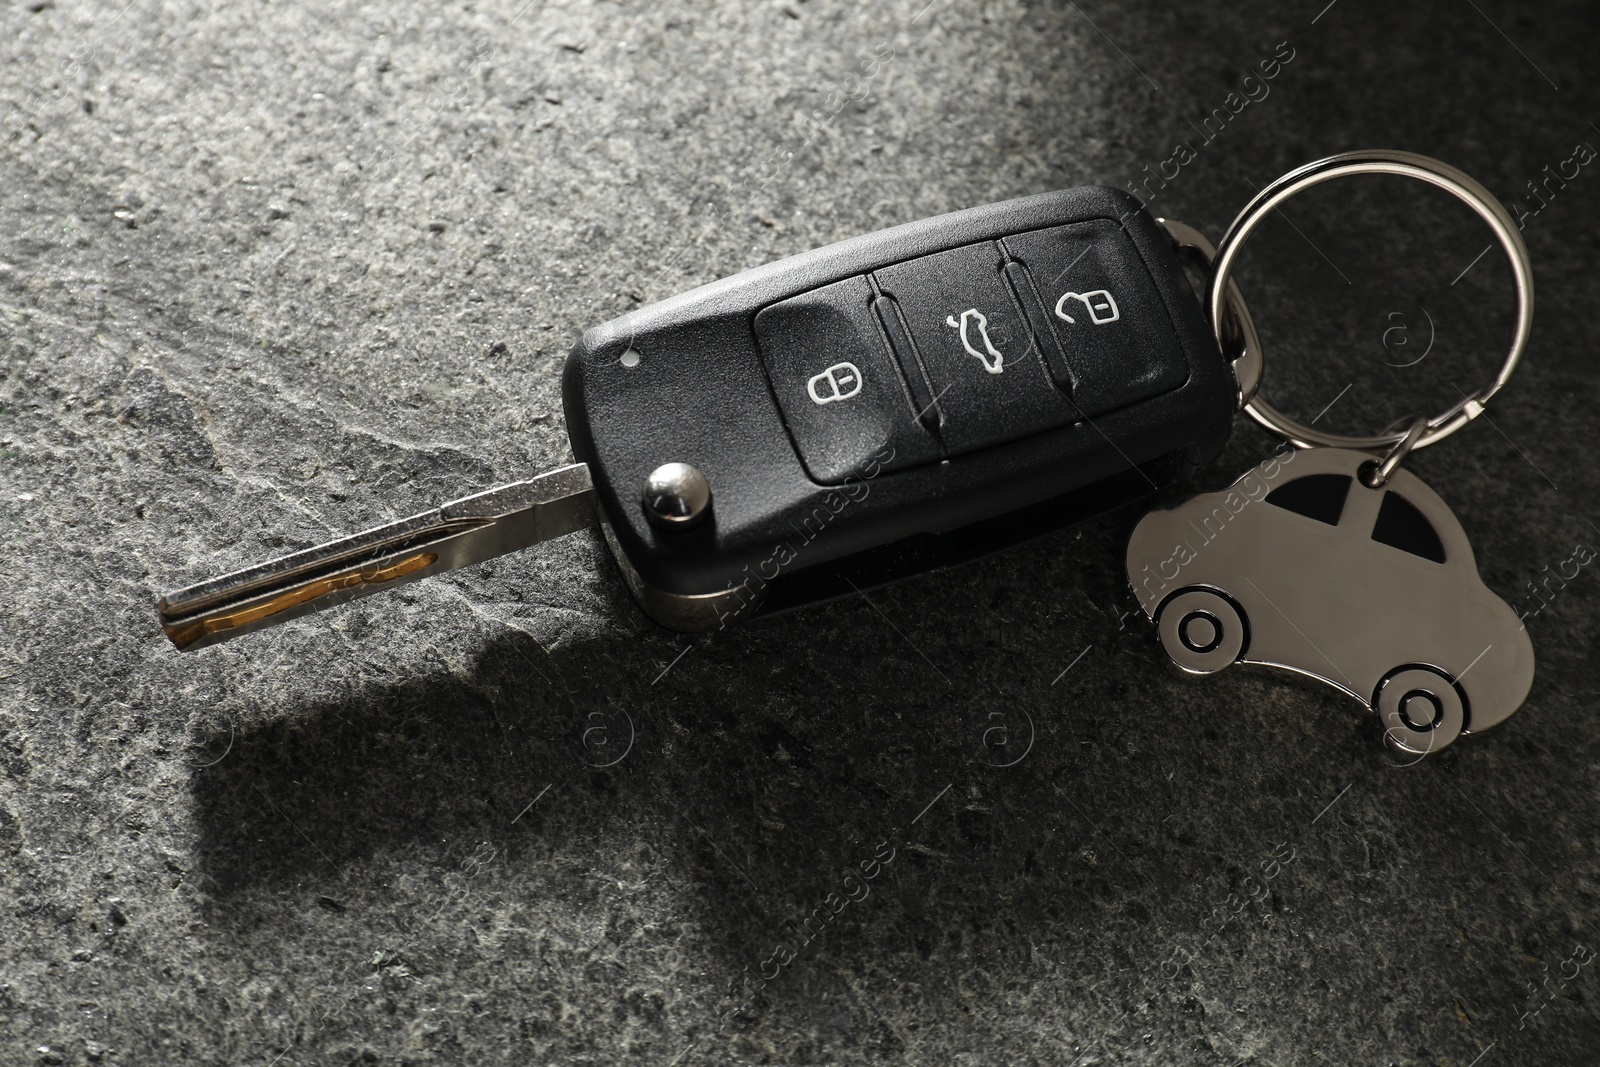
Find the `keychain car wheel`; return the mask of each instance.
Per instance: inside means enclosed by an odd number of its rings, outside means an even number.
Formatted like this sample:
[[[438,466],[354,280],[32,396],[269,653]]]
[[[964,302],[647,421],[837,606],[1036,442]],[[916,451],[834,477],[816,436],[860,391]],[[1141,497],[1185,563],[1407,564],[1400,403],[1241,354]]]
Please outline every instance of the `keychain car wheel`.
[[[1380,682],[1372,701],[1384,730],[1385,742],[1392,748],[1404,753],[1420,756],[1435,752],[1451,744],[1466,727],[1466,710],[1463,696],[1453,681],[1442,672],[1427,666],[1412,665],[1398,668]]]
[[[1169,598],[1159,611],[1158,630],[1162,644],[1172,659],[1187,672],[1198,674],[1212,674],[1236,662],[1243,654],[1248,644],[1248,625],[1243,612],[1232,600],[1215,590],[1203,587],[1191,587],[1179,591]]]

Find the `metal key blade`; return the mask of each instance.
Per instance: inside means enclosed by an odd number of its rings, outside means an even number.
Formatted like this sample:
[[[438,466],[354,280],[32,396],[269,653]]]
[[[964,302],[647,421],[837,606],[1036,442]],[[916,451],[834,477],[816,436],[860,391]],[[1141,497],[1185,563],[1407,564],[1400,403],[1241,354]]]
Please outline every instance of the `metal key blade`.
[[[194,585],[161,598],[156,606],[163,630],[179,650],[195,649],[437,573],[464,567],[593,525],[600,518],[588,465],[579,463],[451,502],[438,508]]]

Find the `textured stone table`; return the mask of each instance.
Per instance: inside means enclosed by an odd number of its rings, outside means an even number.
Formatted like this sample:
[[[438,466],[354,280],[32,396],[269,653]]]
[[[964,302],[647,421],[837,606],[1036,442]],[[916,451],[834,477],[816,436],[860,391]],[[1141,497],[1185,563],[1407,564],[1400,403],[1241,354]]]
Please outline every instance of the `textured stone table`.
[[[1580,1064],[1597,1058],[1600,729],[1596,724],[1599,578],[1586,566],[1529,619],[1541,669],[1528,705],[1507,725],[1418,766],[1398,766],[1358,707],[1327,688],[1249,669],[1186,683],[1136,618],[1118,564],[1131,513],[966,568],[713,637],[680,638],[643,619],[596,538],[587,534],[221,647],[179,656],[158,635],[151,604],[167,588],[568,461],[558,381],[565,350],[586,326],[710,279],[879,226],[1059,186],[1145,182],[1154,208],[1218,234],[1258,184],[1333,150],[1391,145],[1442,156],[1521,207],[1538,277],[1538,323],[1525,366],[1486,419],[1411,464],[1457,508],[1491,588],[1531,611],[1533,582],[1600,539],[1596,278],[1600,271],[1600,170],[1567,160],[1597,144],[1593,14],[1584,3],[1160,3],[554,3],[498,0],[439,6],[26,1],[0,12],[0,613],[0,1063],[511,1063]],[[1240,275],[1269,346],[1267,389],[1289,410],[1351,432],[1450,403],[1492,373],[1510,323],[1509,271],[1469,212],[1429,189],[1367,178],[1318,189],[1264,229]],[[1221,486],[1273,444],[1245,421],[1204,485]],[[999,722],[1011,733],[1003,760],[982,738]]]

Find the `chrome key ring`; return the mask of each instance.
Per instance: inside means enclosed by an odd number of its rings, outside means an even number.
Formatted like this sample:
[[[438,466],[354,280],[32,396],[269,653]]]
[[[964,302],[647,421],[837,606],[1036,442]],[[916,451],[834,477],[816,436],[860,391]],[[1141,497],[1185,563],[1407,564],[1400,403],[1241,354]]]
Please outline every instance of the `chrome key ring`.
[[[1240,213],[1219,242],[1206,295],[1206,308],[1219,344],[1227,349],[1230,293],[1236,291],[1230,276],[1247,238],[1286,200],[1313,186],[1342,177],[1361,174],[1385,174],[1413,178],[1441,188],[1463,201],[1491,227],[1511,264],[1517,299],[1517,315],[1508,354],[1492,382],[1427,421],[1425,430],[1408,433],[1409,425],[1366,438],[1319,431],[1280,412],[1258,393],[1244,397],[1243,410],[1260,425],[1299,448],[1332,447],[1363,451],[1382,451],[1410,438],[1409,451],[1424,448],[1454,433],[1484,411],[1486,403],[1505,386],[1525,350],[1531,330],[1533,311],[1533,281],[1529,254],[1515,221],[1495,196],[1467,174],[1432,157],[1403,151],[1363,150],[1328,157],[1293,170],[1262,189]]]

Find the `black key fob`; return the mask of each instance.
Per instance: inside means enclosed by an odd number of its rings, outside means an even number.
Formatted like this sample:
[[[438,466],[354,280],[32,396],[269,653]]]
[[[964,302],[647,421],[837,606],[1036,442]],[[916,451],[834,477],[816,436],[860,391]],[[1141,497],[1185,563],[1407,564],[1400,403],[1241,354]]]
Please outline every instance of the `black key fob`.
[[[608,540],[633,592],[652,619],[679,631],[705,631],[753,614],[789,609],[986,554],[1181,484],[1220,451],[1229,433],[1238,389],[1167,234],[1132,196],[1092,186],[988,205],[872,233],[751,270],[630,313],[588,331],[567,359],[562,389],[573,451],[590,469]]]

